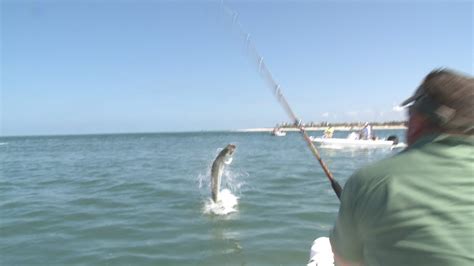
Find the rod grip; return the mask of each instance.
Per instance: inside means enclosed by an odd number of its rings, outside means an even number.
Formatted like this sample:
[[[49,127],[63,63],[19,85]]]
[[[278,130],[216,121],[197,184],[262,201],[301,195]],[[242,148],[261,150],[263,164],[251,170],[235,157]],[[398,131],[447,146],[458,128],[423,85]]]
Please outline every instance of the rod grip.
[[[332,179],[331,180],[331,185],[337,196],[340,201],[341,197],[342,191],[343,190],[341,186],[336,180]]]

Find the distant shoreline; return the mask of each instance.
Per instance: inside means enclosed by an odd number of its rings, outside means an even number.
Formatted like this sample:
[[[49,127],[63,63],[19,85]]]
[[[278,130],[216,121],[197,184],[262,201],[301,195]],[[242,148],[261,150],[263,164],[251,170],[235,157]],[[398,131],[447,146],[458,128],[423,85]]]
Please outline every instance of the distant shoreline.
[[[166,131],[146,132],[148,131],[140,132],[110,132],[72,133],[61,133],[39,134],[0,135],[0,139],[16,138],[35,137],[64,137],[87,136],[121,135],[132,135],[175,134],[200,133],[228,132],[270,132],[275,129],[272,127],[263,127],[261,128],[231,129],[209,130],[201,130],[179,131]],[[406,127],[402,125],[374,125],[373,128],[375,130],[393,130],[406,129]],[[348,126],[333,126],[335,131],[357,131],[361,129],[361,126],[356,126],[352,127]],[[329,127],[326,126],[324,127],[319,126],[317,127],[305,127],[306,131],[322,131]],[[296,132],[300,130],[296,128],[282,127],[281,130],[287,132]]]
[[[405,129],[408,127],[401,125],[382,125],[378,126],[374,125],[373,128],[375,130],[388,130],[386,129],[393,130]],[[235,130],[238,132],[269,132],[273,131],[274,128],[249,128],[247,129],[241,129]],[[362,127],[339,126],[338,126],[333,127],[335,131],[359,131]],[[327,126],[325,127],[305,127],[306,132],[307,131],[322,131],[328,128]],[[300,130],[297,128],[281,128],[281,131],[290,132],[295,132]]]

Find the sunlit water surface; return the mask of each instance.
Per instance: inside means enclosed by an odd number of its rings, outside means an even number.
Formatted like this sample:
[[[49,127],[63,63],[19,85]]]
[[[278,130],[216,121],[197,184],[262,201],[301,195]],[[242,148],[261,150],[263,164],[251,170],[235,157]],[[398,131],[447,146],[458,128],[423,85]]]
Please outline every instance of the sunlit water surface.
[[[98,265],[300,265],[307,263],[310,245],[315,238],[328,235],[338,209],[338,201],[319,165],[298,133],[290,133],[285,137],[273,137],[266,133],[185,133],[20,137],[0,137],[0,265],[71,265],[75,264]],[[320,149],[321,156],[342,185],[354,170],[369,163],[392,155],[397,152],[385,149],[363,150]],[[210,199],[210,167],[219,150],[229,143],[235,143],[237,147],[232,164],[227,167],[223,176],[223,197],[231,206],[215,206]],[[404,131],[376,131],[381,138],[396,134],[403,140]],[[345,137],[348,132],[336,132],[335,137]],[[311,132],[316,136],[322,132]]]

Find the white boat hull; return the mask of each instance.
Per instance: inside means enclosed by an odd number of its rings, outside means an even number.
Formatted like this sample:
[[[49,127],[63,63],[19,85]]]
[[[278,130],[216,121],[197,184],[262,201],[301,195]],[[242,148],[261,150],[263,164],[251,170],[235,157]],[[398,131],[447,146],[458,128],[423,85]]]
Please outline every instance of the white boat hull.
[[[315,240],[314,241],[310,251],[310,259],[307,265],[308,266],[334,266],[334,257],[331,246],[330,241],[328,237],[320,237]]]
[[[311,140],[318,146],[324,147],[341,148],[399,148],[403,148],[407,145],[403,143],[399,143],[394,145],[393,141],[385,140],[356,140],[352,139],[330,138],[323,138],[311,137]]]
[[[277,132],[273,132],[272,135],[275,136],[286,136],[286,132],[278,131]]]

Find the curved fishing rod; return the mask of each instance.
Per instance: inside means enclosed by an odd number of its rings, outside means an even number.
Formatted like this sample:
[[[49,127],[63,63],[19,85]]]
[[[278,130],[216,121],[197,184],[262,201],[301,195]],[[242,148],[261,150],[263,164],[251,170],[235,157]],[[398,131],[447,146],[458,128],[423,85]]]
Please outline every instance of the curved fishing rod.
[[[228,15],[232,17],[233,24],[237,26],[240,34],[245,39],[247,50],[253,58],[256,63],[257,63],[259,72],[265,80],[272,90],[277,99],[285,110],[288,115],[299,129],[303,137],[311,151],[318,161],[330,182],[333,189],[339,199],[342,192],[342,188],[338,182],[335,179],[322,159],[319,153],[307,133],[300,119],[298,119],[283,95],[281,87],[275,80],[266,65],[263,59],[259,54],[255,46],[252,42],[249,34],[244,31],[242,25],[238,19],[238,14],[224,4],[224,1],[222,0],[221,5],[223,9]]]

